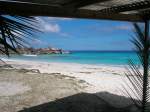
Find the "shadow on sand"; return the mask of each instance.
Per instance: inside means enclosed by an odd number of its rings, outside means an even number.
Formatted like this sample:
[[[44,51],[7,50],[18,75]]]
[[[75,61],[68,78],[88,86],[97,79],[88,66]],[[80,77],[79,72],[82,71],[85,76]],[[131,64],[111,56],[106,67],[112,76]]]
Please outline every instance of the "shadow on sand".
[[[112,94],[111,94],[107,92],[100,92],[102,93],[91,94],[85,93],[81,93],[70,96],[64,98],[58,99],[54,101],[42,104],[28,108],[24,108],[24,109],[17,112],[138,112],[134,105],[131,103],[131,99],[125,97]]]

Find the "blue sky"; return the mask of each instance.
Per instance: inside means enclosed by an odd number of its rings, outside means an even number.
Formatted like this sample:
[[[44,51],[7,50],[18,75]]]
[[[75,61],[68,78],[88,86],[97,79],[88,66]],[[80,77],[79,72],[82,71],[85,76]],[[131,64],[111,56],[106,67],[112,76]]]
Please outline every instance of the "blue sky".
[[[39,19],[40,24],[38,27],[44,32],[39,34],[38,34],[36,38],[32,42],[32,46],[35,47],[48,47],[48,46],[57,48],[61,48],[65,50],[130,50],[134,49],[130,41],[133,38],[131,38],[134,34],[133,35],[133,30],[132,23],[128,22],[110,21],[99,20],[81,19],[58,18],[47,17],[37,17],[38,21]]]

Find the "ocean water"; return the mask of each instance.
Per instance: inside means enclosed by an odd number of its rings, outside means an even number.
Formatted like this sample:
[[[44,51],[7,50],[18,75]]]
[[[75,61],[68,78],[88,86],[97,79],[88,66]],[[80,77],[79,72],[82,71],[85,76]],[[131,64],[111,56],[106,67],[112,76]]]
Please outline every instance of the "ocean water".
[[[35,61],[50,62],[59,62],[72,63],[89,64],[101,64],[118,65],[125,65],[129,63],[127,62],[131,59],[133,60],[135,64],[139,64],[139,61],[137,56],[135,52],[127,51],[72,51],[71,54],[50,54],[46,55],[30,56],[24,56],[14,55],[9,58],[9,59],[18,60],[18,59],[21,60]],[[0,56],[3,58],[7,58],[8,57]]]

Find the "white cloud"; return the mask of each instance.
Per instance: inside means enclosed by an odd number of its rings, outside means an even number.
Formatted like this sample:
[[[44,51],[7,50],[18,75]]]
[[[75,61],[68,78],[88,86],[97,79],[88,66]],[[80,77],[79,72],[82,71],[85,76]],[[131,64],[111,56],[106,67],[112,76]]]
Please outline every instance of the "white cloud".
[[[48,17],[49,20],[54,21],[58,20],[62,21],[66,20],[69,21],[74,19],[72,18],[68,18],[56,17]]]
[[[47,32],[58,33],[60,32],[60,26],[56,23],[50,23],[43,19],[39,17],[37,17],[35,18],[39,21],[40,25],[41,28],[40,28],[43,32]]]
[[[51,32],[56,33],[60,32],[60,28],[58,24],[47,24],[45,25],[44,26],[44,30],[47,32]]]
[[[119,25],[115,25],[107,26],[100,27],[100,25],[89,26],[88,29],[101,32],[108,32],[121,31],[131,31],[133,28],[133,26],[129,24],[123,24]]]
[[[115,29],[122,30],[130,30],[134,28],[130,25],[119,25],[121,26],[116,26]]]
[[[66,33],[61,31],[61,28],[59,24],[53,21],[49,21],[50,18],[51,20],[54,19],[54,20],[59,19],[66,20],[71,18],[57,18],[45,17],[47,18],[36,17],[36,18],[39,22],[40,23],[40,27],[41,31],[48,33],[48,32],[52,33],[56,33],[60,35],[61,36],[66,37],[70,37],[70,35]]]
[[[41,45],[45,45],[49,44],[44,41],[42,41],[38,39],[35,38],[31,40],[33,41],[31,42],[32,44]]]

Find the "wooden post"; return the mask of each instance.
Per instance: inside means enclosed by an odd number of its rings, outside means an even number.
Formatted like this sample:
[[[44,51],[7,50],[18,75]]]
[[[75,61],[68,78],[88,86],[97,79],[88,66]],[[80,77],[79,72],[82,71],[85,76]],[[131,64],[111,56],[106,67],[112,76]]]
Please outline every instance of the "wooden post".
[[[148,92],[147,94],[148,88],[147,89],[148,85],[147,87],[148,81],[148,76],[149,66],[148,68],[149,64],[149,44],[148,39],[149,41],[148,37],[149,39],[149,20],[145,19],[145,31],[144,40],[144,44],[143,48],[144,46],[143,53],[143,100],[142,98],[143,102],[142,107],[142,112],[145,112],[147,104],[146,106],[146,102],[149,102],[147,101],[148,95],[147,97]]]

